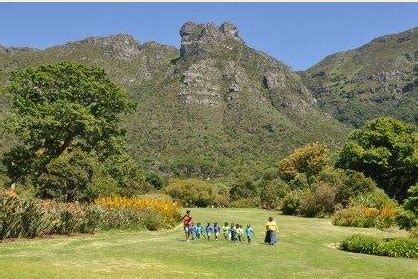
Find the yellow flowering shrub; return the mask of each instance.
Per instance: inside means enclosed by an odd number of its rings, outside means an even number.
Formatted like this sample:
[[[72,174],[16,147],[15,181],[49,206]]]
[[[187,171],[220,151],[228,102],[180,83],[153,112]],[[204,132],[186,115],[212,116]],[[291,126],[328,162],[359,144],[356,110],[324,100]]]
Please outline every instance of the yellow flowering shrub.
[[[358,205],[350,207],[341,209],[335,212],[333,216],[332,221],[334,225],[344,226],[361,227],[371,227],[386,228],[392,226],[394,223],[395,211],[395,207],[391,206],[386,206],[380,209],[372,208]]]
[[[156,197],[148,196],[142,197],[104,197],[95,199],[95,204],[104,208],[110,210],[121,212],[128,214],[132,216],[134,212],[147,212],[153,215],[162,223],[160,227],[167,227],[172,226],[177,223],[180,218],[180,211],[181,205],[169,199],[165,198]],[[137,215],[143,218],[144,215]]]

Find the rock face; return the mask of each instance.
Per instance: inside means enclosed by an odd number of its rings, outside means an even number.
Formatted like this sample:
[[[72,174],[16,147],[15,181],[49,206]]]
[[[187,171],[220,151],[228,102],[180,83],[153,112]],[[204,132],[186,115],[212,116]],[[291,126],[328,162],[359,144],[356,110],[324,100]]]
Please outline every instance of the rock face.
[[[220,46],[224,50],[231,50],[238,45],[243,44],[243,42],[239,36],[237,28],[232,23],[226,22],[219,27],[212,23],[204,24],[198,24],[191,22],[187,22],[180,28],[181,44],[180,52],[182,57],[192,56],[217,50]]]
[[[67,44],[68,46],[84,44],[91,45],[95,45],[104,49],[108,55],[111,55],[120,60],[131,61],[139,54],[141,50],[141,46],[139,42],[135,40],[132,36],[125,34],[118,34],[105,37],[90,37],[85,39],[81,41],[69,43]]]
[[[304,80],[318,100],[320,105],[341,121],[359,126],[369,119],[384,115],[390,115],[412,123],[418,124],[418,89],[417,85],[418,75],[418,27],[401,33],[384,36],[373,40],[369,43],[359,48],[345,52],[341,52],[328,57],[303,73]]]

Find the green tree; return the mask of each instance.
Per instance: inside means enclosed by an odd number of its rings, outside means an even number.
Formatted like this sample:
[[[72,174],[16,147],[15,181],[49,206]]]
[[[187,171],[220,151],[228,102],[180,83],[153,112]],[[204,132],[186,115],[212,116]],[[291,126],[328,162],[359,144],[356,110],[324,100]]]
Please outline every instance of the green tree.
[[[305,174],[309,182],[312,177],[317,175],[324,168],[329,165],[329,150],[325,144],[317,143],[312,143],[304,146],[300,148],[296,149],[279,163],[279,171],[281,178],[289,182],[296,178],[300,173]]]
[[[418,167],[417,134],[413,126],[407,124],[389,117],[382,117],[367,122],[361,129],[357,129],[351,132],[339,155],[336,166],[343,168],[355,170],[362,172],[367,176],[372,177],[377,183],[390,196],[400,200],[405,199],[408,188],[416,182],[418,175]]]
[[[418,183],[417,183],[409,189],[408,192],[410,195],[405,201],[403,205],[403,208],[412,212],[417,216],[418,216]]]
[[[56,64],[43,65],[33,68],[27,68],[12,73],[9,84],[4,90],[12,96],[14,112],[4,123],[7,130],[19,137],[21,144],[14,148],[4,156],[4,163],[7,168],[9,177],[14,181],[31,176],[38,178],[46,171],[46,166],[66,151],[77,147],[86,152],[97,155],[101,161],[110,155],[123,152],[124,136],[125,131],[119,126],[119,118],[121,114],[129,112],[134,108],[134,104],[128,99],[126,92],[112,82],[106,75],[104,70],[71,62],[61,62]]]
[[[66,202],[73,201],[90,201],[95,198],[101,196],[107,196],[113,193],[117,192],[118,183],[108,173],[95,157],[77,148],[69,152],[66,151],[57,158],[52,160],[46,165],[45,170],[40,176],[38,180],[38,186],[39,196],[43,198],[50,198]]]

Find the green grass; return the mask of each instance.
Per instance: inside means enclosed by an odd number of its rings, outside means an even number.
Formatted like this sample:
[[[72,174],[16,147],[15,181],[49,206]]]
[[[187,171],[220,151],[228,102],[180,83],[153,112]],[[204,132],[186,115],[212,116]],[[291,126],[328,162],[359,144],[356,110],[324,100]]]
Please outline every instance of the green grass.
[[[256,238],[253,244],[201,240],[190,242],[183,241],[182,228],[158,232],[105,232],[92,236],[58,237],[53,239],[21,240],[0,244],[0,278],[48,278],[52,277],[67,278],[91,278],[108,277],[119,278],[123,277],[140,278],[172,277],[177,278],[203,278],[216,276],[220,278],[278,278],[301,277],[317,278],[322,277],[343,278],[416,278],[418,271],[418,261],[411,259],[382,257],[344,252],[335,248],[335,243],[347,236],[356,233],[379,236],[389,236],[402,235],[399,231],[385,232],[374,229],[350,228],[333,226],[329,219],[312,219],[278,215],[277,213],[254,209],[192,209],[192,215],[196,221],[232,221],[244,224],[251,223],[255,226]],[[280,244],[273,247],[260,244],[263,239],[263,227],[265,220],[270,214],[277,220],[280,230]]]

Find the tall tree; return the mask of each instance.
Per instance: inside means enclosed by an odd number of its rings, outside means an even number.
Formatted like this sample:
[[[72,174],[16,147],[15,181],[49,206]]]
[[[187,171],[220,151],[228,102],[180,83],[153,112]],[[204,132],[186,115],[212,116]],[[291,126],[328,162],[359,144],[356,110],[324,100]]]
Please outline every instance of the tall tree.
[[[394,119],[389,117],[382,117],[369,121],[360,129],[356,129],[350,134],[339,155],[337,166],[362,172],[366,175],[373,178],[378,184],[388,195],[401,201],[406,197],[408,188],[416,182],[418,177],[418,165],[417,134],[413,126]]]
[[[83,65],[72,62],[61,62],[21,70],[12,73],[9,84],[4,90],[13,97],[14,113],[5,122],[6,129],[19,137],[21,143],[5,155],[4,162],[8,170],[8,175],[15,181],[23,177],[40,177],[45,171],[46,165],[65,151],[76,147],[85,152],[91,153],[103,160],[111,155],[122,153],[125,132],[119,125],[120,115],[129,112],[134,108],[134,104],[129,100],[125,91],[111,81],[102,69]]]

